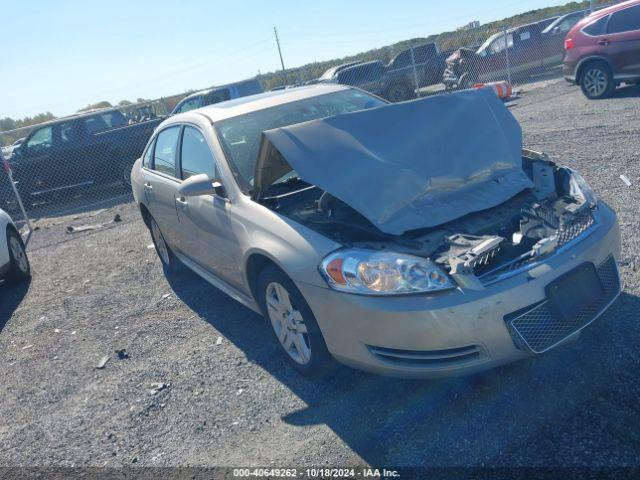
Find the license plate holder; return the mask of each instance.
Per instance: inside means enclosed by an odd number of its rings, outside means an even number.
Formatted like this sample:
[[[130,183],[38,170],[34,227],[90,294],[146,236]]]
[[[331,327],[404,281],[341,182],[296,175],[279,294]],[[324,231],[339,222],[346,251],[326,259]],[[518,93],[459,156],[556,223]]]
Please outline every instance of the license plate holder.
[[[572,318],[592,302],[604,294],[604,288],[598,275],[594,264],[590,262],[586,262],[564,274],[546,286],[545,290],[549,303],[550,309],[561,319],[567,320]]]

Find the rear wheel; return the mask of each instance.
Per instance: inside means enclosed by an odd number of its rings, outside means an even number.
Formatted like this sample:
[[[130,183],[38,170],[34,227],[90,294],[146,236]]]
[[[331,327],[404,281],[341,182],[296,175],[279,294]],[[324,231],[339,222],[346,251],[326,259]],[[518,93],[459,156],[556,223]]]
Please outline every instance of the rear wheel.
[[[165,274],[169,275],[176,272],[179,266],[179,261],[173,253],[164,238],[157,223],[152,216],[149,221],[149,228],[157,254],[161,261]]]
[[[299,372],[305,376],[318,378],[322,376],[328,372],[334,364],[334,360],[329,353],[320,329],[310,308],[301,293],[287,275],[275,266],[268,266],[260,272],[257,281],[256,290],[259,303],[264,315],[270,322],[274,336],[283,351],[288,362]]]
[[[599,99],[609,97],[615,89],[615,85],[611,71],[608,65],[603,62],[592,62],[585,67],[581,75],[580,84],[582,91],[587,98],[592,99]]]
[[[10,264],[9,271],[7,276],[9,280],[19,281],[27,279],[31,276],[30,269],[30,265],[26,254],[24,242],[18,233],[14,229],[10,228],[7,231],[7,242],[10,259]]]

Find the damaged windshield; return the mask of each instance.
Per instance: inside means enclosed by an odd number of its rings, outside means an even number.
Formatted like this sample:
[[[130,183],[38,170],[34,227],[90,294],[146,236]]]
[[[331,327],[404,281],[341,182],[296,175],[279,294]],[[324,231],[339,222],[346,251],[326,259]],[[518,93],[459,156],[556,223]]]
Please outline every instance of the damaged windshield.
[[[284,104],[231,118],[215,123],[216,127],[231,168],[242,189],[246,192],[252,191],[256,162],[261,142],[261,135],[263,131],[308,121],[385,105],[385,101],[357,90],[345,90],[324,95]],[[293,176],[289,173],[287,179]]]

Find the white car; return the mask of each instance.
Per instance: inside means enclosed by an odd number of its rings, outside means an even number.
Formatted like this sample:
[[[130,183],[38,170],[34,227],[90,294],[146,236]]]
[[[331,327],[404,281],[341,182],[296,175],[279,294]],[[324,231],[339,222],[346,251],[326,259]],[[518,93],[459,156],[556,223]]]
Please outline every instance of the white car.
[[[3,280],[12,281],[18,281],[26,279],[30,277],[30,265],[25,250],[25,245],[18,231],[11,218],[7,213],[0,209],[0,284]]]

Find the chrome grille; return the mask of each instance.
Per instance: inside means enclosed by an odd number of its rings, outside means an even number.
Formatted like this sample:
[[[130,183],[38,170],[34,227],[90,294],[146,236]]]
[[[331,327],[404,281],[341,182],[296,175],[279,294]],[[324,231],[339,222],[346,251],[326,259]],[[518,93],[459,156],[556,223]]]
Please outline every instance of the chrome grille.
[[[594,225],[595,221],[590,211],[585,211],[580,214],[569,223],[561,225],[558,231],[558,247],[563,246],[579,236],[584,232]]]
[[[585,327],[597,318],[620,293],[620,281],[616,263],[614,257],[610,257],[596,269],[603,287],[603,294],[599,297],[594,299],[577,314],[571,318],[567,319],[556,318],[549,308],[546,300],[522,314],[517,314],[505,317],[507,324],[515,335],[517,341],[522,341],[533,353],[541,353],[550,349],[574,333]]]

